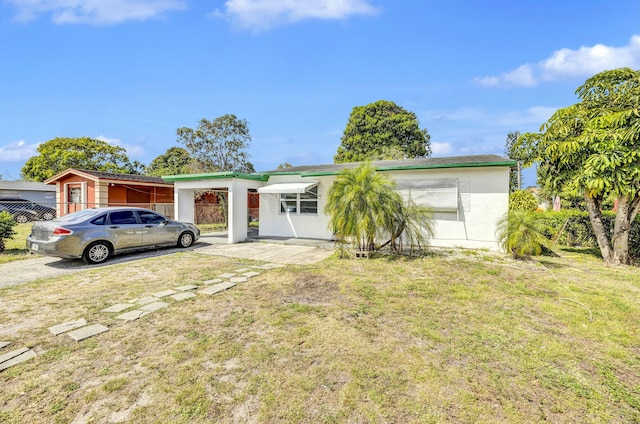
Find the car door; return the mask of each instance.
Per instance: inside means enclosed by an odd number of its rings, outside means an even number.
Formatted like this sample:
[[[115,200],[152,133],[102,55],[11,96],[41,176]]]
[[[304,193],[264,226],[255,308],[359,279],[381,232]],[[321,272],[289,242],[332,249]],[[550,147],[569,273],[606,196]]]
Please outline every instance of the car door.
[[[136,215],[133,210],[121,210],[119,211],[114,211],[109,213],[109,224],[107,228],[110,238],[114,243],[115,250],[135,248],[142,246],[142,225],[138,220]]]
[[[145,246],[151,246],[175,243],[177,237],[176,233],[177,229],[176,225],[171,224],[164,216],[155,213],[151,211],[137,211],[139,217],[142,224],[142,241]]]

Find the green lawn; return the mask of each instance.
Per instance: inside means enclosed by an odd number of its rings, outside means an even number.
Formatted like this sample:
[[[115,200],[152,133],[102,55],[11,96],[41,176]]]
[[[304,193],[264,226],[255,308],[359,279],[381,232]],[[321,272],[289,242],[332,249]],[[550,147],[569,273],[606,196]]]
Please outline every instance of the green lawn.
[[[461,251],[419,258],[331,259],[311,266],[291,266],[269,271],[216,296],[196,296],[128,324],[99,311],[105,307],[182,284],[199,283],[251,263],[187,252],[110,266],[0,290],[0,339],[37,350],[39,357],[0,373],[0,422],[72,422],[80,417],[89,422],[107,422],[116,418],[135,423],[249,422],[272,423],[533,423],[640,423],[640,277],[637,268],[609,268],[587,253],[560,251],[561,257],[539,257],[536,262],[520,263],[482,251]],[[67,337],[49,335],[47,327],[80,317],[107,325],[111,331],[79,343]]]
[[[11,261],[29,258],[30,256],[26,247],[26,239],[30,232],[32,223],[26,223],[22,224],[17,224],[14,228],[16,234],[11,239],[5,240],[5,251],[0,254],[0,264]]]

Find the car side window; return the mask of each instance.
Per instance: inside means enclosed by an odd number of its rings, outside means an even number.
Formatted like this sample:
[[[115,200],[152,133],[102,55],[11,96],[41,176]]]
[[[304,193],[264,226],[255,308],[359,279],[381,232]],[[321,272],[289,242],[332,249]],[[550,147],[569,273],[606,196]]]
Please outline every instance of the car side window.
[[[102,215],[90,221],[91,224],[96,225],[105,225],[106,223],[106,215]]]
[[[116,211],[118,212],[113,212],[109,214],[110,223],[113,225],[117,225],[136,224],[137,222],[133,211]]]
[[[157,224],[161,223],[165,221],[165,218],[162,216],[152,212],[143,211],[139,211],[138,214],[142,223],[147,224]]]

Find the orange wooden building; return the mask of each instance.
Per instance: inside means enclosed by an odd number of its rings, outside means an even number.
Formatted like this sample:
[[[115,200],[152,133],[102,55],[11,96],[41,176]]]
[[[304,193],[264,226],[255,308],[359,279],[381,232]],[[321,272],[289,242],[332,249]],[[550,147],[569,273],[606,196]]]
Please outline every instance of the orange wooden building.
[[[159,177],[74,169],[70,168],[44,181],[45,184],[56,184],[56,200],[58,217],[85,208],[128,205],[152,209],[173,218],[174,189],[172,182],[167,182]]]

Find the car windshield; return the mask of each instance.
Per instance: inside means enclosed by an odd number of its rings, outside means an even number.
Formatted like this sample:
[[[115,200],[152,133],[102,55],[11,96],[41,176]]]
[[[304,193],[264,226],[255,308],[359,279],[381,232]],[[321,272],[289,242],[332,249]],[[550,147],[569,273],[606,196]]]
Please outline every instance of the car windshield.
[[[81,220],[88,219],[97,215],[103,212],[95,209],[88,209],[65,215],[55,219],[54,221],[59,222],[65,222]]]

